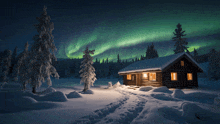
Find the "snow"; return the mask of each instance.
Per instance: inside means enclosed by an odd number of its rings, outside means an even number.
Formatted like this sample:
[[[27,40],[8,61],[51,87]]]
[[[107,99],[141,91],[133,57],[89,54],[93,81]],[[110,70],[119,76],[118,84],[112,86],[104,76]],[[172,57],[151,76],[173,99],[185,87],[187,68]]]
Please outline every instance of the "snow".
[[[175,89],[172,94],[173,97],[176,98],[180,98],[185,96],[184,92],[183,91],[179,89]]]
[[[175,54],[168,56],[162,57],[150,59],[139,61],[129,65],[129,66],[126,67],[122,69],[118,72],[118,74],[121,73],[138,72],[139,71],[158,70],[162,70],[174,61],[181,57],[181,56],[185,55],[191,59],[199,68],[203,70],[203,69],[191,56],[184,52],[182,53]]]
[[[214,124],[218,124],[220,120],[220,86],[219,81],[209,81],[203,78],[198,78],[199,85],[199,89],[177,89],[173,88],[145,86],[141,87],[133,86],[128,86],[122,85],[122,80],[112,79],[99,79],[95,81],[94,86],[92,86],[86,92],[82,92],[84,86],[80,83],[80,79],[69,78],[57,80],[52,78],[53,86],[49,87],[42,85],[42,87],[37,89],[37,93],[38,95],[31,93],[31,87],[27,86],[27,91],[19,91],[19,85],[15,83],[9,83],[4,85],[2,89],[0,89],[0,123],[11,123],[22,124],[37,123],[44,124],[48,123],[59,124],[63,123],[67,124],[84,123],[95,123],[100,124],[109,123],[116,124],[120,123],[125,124],[131,123],[132,124],[156,124],[160,123],[169,124],[187,124],[191,123]],[[113,85],[110,87],[109,82]]]

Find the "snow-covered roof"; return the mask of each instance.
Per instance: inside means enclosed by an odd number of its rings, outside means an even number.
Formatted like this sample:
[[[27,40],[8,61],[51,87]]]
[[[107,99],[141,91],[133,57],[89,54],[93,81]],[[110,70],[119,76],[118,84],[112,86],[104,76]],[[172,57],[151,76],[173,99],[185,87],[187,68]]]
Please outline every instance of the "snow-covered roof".
[[[187,56],[202,70],[203,70],[200,66],[191,56],[184,52],[182,53],[175,54],[168,56],[162,57],[150,59],[139,61],[132,64],[122,69],[118,72],[118,74],[121,73],[138,72],[142,71],[155,70],[161,70],[161,71],[170,64],[177,59],[185,54]]]

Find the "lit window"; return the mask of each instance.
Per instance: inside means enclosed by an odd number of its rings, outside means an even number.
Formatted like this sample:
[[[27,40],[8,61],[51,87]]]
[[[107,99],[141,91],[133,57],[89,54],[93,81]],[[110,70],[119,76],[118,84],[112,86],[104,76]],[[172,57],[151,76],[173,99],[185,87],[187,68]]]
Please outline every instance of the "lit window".
[[[150,80],[156,81],[156,73],[150,73]]]
[[[177,80],[177,73],[175,72],[171,72],[171,80],[173,81]]]
[[[143,76],[144,79],[147,79],[148,78],[148,74],[146,73],[144,73]]]
[[[187,73],[187,80],[192,80],[192,73]]]
[[[127,76],[127,80],[131,80],[131,74],[128,74]]]
[[[184,61],[181,61],[181,66],[184,66]]]

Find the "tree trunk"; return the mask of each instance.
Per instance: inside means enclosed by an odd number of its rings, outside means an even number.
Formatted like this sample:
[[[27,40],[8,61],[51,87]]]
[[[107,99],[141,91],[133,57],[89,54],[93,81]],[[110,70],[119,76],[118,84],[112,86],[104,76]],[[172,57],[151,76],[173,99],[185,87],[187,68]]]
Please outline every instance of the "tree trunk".
[[[23,89],[25,92],[26,88],[26,84],[23,84]]]
[[[84,83],[84,88],[83,92],[86,92],[88,89],[88,84],[86,83]]]
[[[32,93],[34,93],[35,95],[36,91],[36,87],[32,87]]]

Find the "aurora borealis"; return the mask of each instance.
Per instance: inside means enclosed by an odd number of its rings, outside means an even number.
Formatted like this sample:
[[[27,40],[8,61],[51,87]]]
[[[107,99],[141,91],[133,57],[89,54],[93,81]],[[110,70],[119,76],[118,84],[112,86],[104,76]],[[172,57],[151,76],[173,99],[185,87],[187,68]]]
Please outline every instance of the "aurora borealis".
[[[38,1],[27,2],[19,0],[15,3],[10,0],[4,5],[1,5],[1,20],[0,27],[1,51],[7,48],[14,50],[15,46],[19,48],[18,52],[23,51],[25,42],[33,43],[32,37],[37,34],[37,32],[33,25],[38,23],[35,17],[39,17],[43,9],[43,5],[47,5],[47,12],[54,24],[54,30],[52,33],[54,36],[54,41],[57,48],[56,57],[59,58],[82,58],[83,52],[88,44],[90,50],[95,50],[93,57],[102,60],[108,58],[109,61],[117,61],[117,54],[119,54],[121,59],[129,59],[145,55],[147,47],[153,43],[158,53],[159,57],[173,54],[174,45],[175,41],[172,41],[173,33],[178,23],[182,24],[182,28],[185,32],[188,44],[189,50],[191,52],[196,49],[200,55],[208,52],[213,48],[219,51],[220,49],[220,28],[220,7],[219,9],[220,2],[214,1],[191,0],[181,1],[175,1],[173,0],[166,3],[162,0],[146,1],[133,1],[119,2],[114,0],[110,0],[100,1],[102,0],[80,1],[75,0],[71,1],[67,0],[60,1],[58,0],[54,1],[50,0],[39,3]]]

